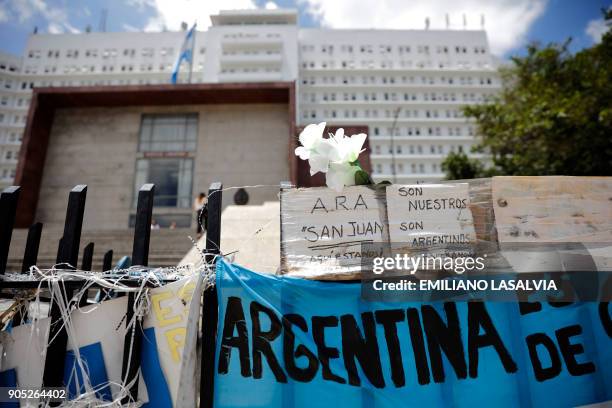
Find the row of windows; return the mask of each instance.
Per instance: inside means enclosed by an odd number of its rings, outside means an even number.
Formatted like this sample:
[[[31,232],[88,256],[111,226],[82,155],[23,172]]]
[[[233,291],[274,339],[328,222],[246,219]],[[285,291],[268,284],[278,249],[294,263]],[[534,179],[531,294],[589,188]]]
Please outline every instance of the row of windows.
[[[8,79],[2,80],[4,79],[0,78],[0,88],[9,89],[13,89],[18,86],[18,82]],[[33,82],[21,82],[21,89],[23,90],[27,89],[31,89],[35,86]]]
[[[4,180],[8,180],[12,182],[12,180],[14,180],[16,174],[16,170],[14,169],[3,169],[1,174],[1,178]]]
[[[18,157],[18,151],[8,150],[4,153],[4,155],[3,159],[7,161],[16,161]]]
[[[429,145],[429,149],[424,145],[416,144],[418,145],[409,145],[395,144],[394,148],[390,145],[383,145],[375,144],[373,150],[374,154],[380,155],[381,154],[393,154],[395,149],[395,154],[408,154],[412,155],[433,154],[443,155],[452,152],[457,152],[461,153],[465,151],[469,151],[469,145],[451,145],[447,146],[439,145]]]
[[[94,72],[110,73],[117,72],[164,72],[170,71],[173,67],[174,63],[161,63],[157,65],[150,63],[144,63],[139,65],[128,64],[116,65],[103,65],[99,67],[92,65],[85,65],[81,66],[73,65],[65,65],[63,69],[63,74],[95,73]],[[48,74],[54,74],[58,72],[57,66],[51,66],[49,65],[44,67],[43,73]],[[38,67],[26,67],[24,72],[27,74],[38,74]],[[202,61],[194,66],[194,71],[203,71],[204,65]],[[158,67],[158,71],[154,69]]]
[[[365,102],[376,101],[423,101],[427,102],[432,101],[450,102],[461,101],[486,101],[493,97],[493,93],[480,92],[476,93],[467,93],[457,94],[453,92],[448,93],[444,92],[409,93],[387,92],[363,92],[325,93],[306,92],[302,94],[302,101],[306,103],[345,101]]]
[[[248,73],[280,73],[281,69],[277,67],[246,67],[242,68],[223,68],[219,71],[223,74]]]
[[[268,49],[262,50],[264,49],[256,50],[247,49],[241,50],[224,50],[222,53],[223,56],[247,56],[270,55],[277,55],[281,54],[281,49],[275,48],[273,49]]]
[[[19,71],[18,70],[18,66],[17,66],[13,64],[4,62],[5,61],[0,61],[0,71],[15,72]]]
[[[372,137],[381,136],[439,136],[474,136],[474,128],[471,126],[463,127],[465,126],[445,127],[416,127],[410,126],[406,127],[402,126],[397,126],[395,127],[389,127],[385,128],[377,127],[373,127],[372,132]]]
[[[22,132],[0,130],[0,144],[4,143],[13,144],[17,144],[21,142],[22,138]]]
[[[6,96],[1,96],[0,99],[0,106],[6,106],[25,107],[29,106],[30,98],[16,98],[15,101],[12,97]]]
[[[225,39],[255,39],[260,37],[261,36],[257,33],[247,33],[240,32],[236,33],[228,33],[223,35],[224,40]],[[266,33],[265,37],[268,38],[281,38],[281,35],[278,33]]]
[[[27,120],[27,116],[25,115],[9,115],[4,113],[0,113],[0,124],[11,124],[16,125],[25,124]]]
[[[381,44],[377,46],[369,44],[363,45],[341,45],[339,48],[341,53],[354,54],[352,53],[371,54],[377,53],[383,55],[396,53],[400,55],[407,54],[415,52],[419,54],[429,54],[434,51],[438,54],[466,54],[470,53],[477,54],[485,54],[487,51],[485,46],[446,45],[439,45],[435,46],[425,45],[419,45],[415,46],[405,45],[394,46]],[[337,48],[332,45],[323,45],[317,46],[310,44],[305,44],[301,46],[301,52],[319,52],[332,55]]]
[[[158,84],[167,84],[168,80],[167,77],[162,79],[117,79],[107,80],[103,79],[93,80],[72,80],[38,81],[22,84],[26,88],[32,88],[35,86],[41,87],[66,86],[95,86],[118,85],[124,85],[137,84],[141,85]]]
[[[388,109],[384,110],[372,109],[347,109],[333,110],[306,109],[302,111],[302,119],[318,119],[341,118],[383,118],[392,119],[396,118],[435,119],[453,119],[464,118],[462,113],[459,109],[437,110],[424,110],[412,109],[394,110]]]
[[[400,61],[386,60],[377,61],[373,60],[363,60],[359,61],[351,60],[343,60],[339,61],[329,60],[321,61],[304,61],[300,64],[302,69],[334,69],[338,68],[347,69],[392,69],[396,68],[407,69],[414,69],[412,68],[423,69],[427,68],[434,69],[447,69],[451,68],[460,69],[470,69],[474,67],[479,68],[490,67],[490,60],[475,60],[477,61],[463,60],[452,61],[446,60],[439,61],[425,60],[416,61],[410,60],[402,60]]]
[[[125,48],[121,50],[114,48],[108,48],[99,50],[94,48],[82,51],[78,49],[68,49],[63,52],[63,54],[66,58],[76,59],[80,56],[87,58],[96,58],[99,56],[104,59],[113,58],[120,56],[129,58],[133,58],[140,54],[140,56],[147,58],[153,58],[155,55],[156,48],[146,47],[141,49],[139,54],[137,48]],[[47,50],[28,50],[28,59],[40,59],[44,54],[48,58],[54,58],[58,59],[62,56],[62,52],[56,49],[51,49]],[[162,57],[174,57],[174,47],[163,47],[159,49],[159,55]],[[200,47],[200,54],[205,54],[205,47]]]
[[[307,85],[325,84],[364,85],[380,85],[403,84],[440,85],[455,85],[459,86],[472,85],[494,85],[494,79],[489,76],[461,76],[431,75],[413,76],[402,75],[390,76],[362,75],[360,76],[317,76],[303,77],[302,84]]]
[[[409,164],[399,163],[397,165],[393,163],[389,164],[383,164],[379,163],[375,165],[375,174],[393,174],[394,172],[397,174],[424,174],[428,171],[435,174],[441,172],[441,166],[437,163],[433,163],[429,164],[421,163],[418,164],[414,163]]]

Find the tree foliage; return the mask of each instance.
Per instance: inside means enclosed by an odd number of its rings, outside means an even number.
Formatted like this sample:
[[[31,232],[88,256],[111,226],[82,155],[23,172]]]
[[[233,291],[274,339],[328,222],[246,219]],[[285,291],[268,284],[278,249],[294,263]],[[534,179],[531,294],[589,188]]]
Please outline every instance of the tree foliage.
[[[562,45],[550,45],[542,48],[536,44],[528,46],[526,56],[512,58],[512,66],[500,70],[504,84],[503,89],[490,103],[464,107],[465,116],[475,118],[479,135],[474,151],[485,153],[490,156],[493,167],[499,174],[512,175],[560,175],[599,176],[612,175],[612,30],[607,30],[600,43],[572,55],[568,50],[569,41]],[[472,175],[481,176],[487,171],[466,157],[450,154],[443,164],[448,177],[454,179]],[[609,22],[612,13],[606,10],[605,17]]]
[[[442,164],[442,169],[445,173],[448,180],[457,180],[479,178],[487,176],[483,163],[477,159],[469,158],[465,153],[461,152],[460,153],[450,152]]]

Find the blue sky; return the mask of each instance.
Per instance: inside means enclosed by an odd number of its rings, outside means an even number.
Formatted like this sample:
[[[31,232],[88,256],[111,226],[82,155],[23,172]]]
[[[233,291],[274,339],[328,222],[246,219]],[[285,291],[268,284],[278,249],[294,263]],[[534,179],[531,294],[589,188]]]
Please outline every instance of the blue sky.
[[[493,51],[502,58],[521,53],[527,43],[531,41],[547,42],[562,42],[569,37],[573,38],[572,51],[591,46],[604,27],[601,18],[600,8],[610,6],[610,1],[592,0],[426,0],[278,0],[274,2],[263,0],[88,0],[79,1],[58,0],[0,0],[0,51],[16,54],[22,53],[29,34],[37,27],[40,32],[83,32],[88,25],[95,31],[99,29],[102,11],[107,10],[106,31],[120,31],[177,29],[182,21],[191,22],[197,18],[199,29],[204,29],[210,22],[207,15],[226,8],[277,7],[298,8],[300,26],[311,27],[359,28],[423,28],[426,16],[430,18],[432,28],[445,28],[447,13],[452,28],[463,28],[464,15],[468,28],[480,28],[481,15],[485,15],[485,25]]]

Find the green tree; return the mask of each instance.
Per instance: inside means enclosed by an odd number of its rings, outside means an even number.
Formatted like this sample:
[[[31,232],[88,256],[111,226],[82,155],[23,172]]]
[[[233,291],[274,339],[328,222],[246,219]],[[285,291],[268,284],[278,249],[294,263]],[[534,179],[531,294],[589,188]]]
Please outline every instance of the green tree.
[[[459,153],[451,152],[445,159],[442,164],[442,169],[445,173],[447,179],[452,180],[471,179],[476,178],[485,177],[485,171],[483,163],[477,159],[472,159],[462,152]]]
[[[542,47],[535,44],[528,46],[526,56],[512,58],[512,66],[500,70],[504,85],[502,91],[488,103],[464,107],[465,116],[475,118],[480,137],[473,151],[489,154],[494,171],[507,175],[551,175],[612,176],[612,30],[607,30],[600,43],[572,55],[568,50],[569,40],[565,44]],[[474,174],[480,177],[484,171],[466,158],[450,154],[443,164],[449,178]],[[608,23],[612,15],[612,10],[603,13]]]

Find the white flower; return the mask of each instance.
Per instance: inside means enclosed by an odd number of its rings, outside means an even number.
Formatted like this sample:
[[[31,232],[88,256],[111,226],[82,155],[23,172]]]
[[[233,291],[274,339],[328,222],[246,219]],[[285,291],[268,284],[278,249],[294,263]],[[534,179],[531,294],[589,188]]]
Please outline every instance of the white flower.
[[[299,136],[299,140],[302,146],[295,148],[295,154],[303,160],[307,160],[310,158],[311,154],[317,147],[323,139],[323,133],[327,122],[323,122],[318,124],[311,124],[307,126],[302,131]]]
[[[329,166],[329,169],[326,175],[326,185],[330,188],[338,192],[341,192],[344,186],[350,186],[355,185],[355,173],[359,170],[359,166],[354,166],[349,163],[335,163],[331,162]]]
[[[309,161],[311,175],[321,172],[326,174],[326,182],[327,186],[337,191],[341,191],[344,186],[355,185],[355,173],[361,169],[356,163],[360,153],[364,151],[363,146],[367,135],[363,133],[347,137],[344,133],[344,129],[340,128],[326,140],[322,136],[326,123],[324,122],[317,125],[308,125],[298,137],[302,146],[296,148],[295,152],[301,159]]]
[[[336,133],[333,138],[336,143],[337,155],[338,159],[333,161],[339,162],[350,163],[357,161],[359,154],[363,151],[362,148],[367,135],[363,133],[346,137],[344,135],[344,131],[341,127]]]

